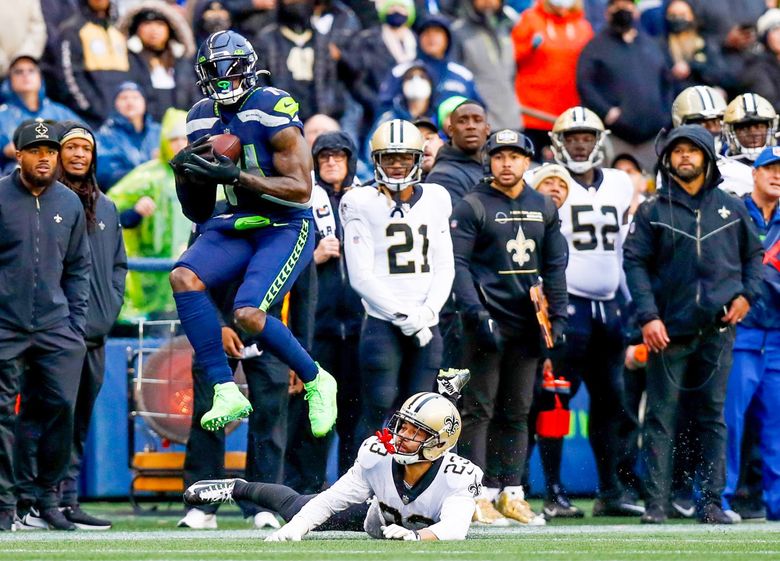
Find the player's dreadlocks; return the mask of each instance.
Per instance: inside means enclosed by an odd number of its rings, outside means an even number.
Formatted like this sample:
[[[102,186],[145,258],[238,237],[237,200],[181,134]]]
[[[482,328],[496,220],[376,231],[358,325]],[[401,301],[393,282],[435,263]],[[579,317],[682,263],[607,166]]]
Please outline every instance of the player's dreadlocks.
[[[93,232],[96,225],[96,208],[99,190],[96,178],[96,164],[97,160],[95,136],[86,125],[73,121],[66,121],[61,123],[62,131],[60,140],[62,145],[73,139],[82,139],[91,143],[93,147],[92,160],[89,168],[84,175],[74,175],[66,172],[64,167],[60,166],[62,171],[60,181],[78,195],[84,208],[88,232]]]

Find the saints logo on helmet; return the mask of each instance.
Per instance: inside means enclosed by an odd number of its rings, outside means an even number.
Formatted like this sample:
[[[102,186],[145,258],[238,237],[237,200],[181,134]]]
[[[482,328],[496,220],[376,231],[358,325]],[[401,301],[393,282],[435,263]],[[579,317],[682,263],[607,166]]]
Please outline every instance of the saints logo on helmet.
[[[694,86],[685,89],[676,97],[672,105],[672,119],[674,128],[686,124],[692,124],[713,119],[722,119],[727,107],[724,98],[715,89],[708,86]]]
[[[581,174],[586,173],[603,162],[604,157],[603,150],[603,145],[608,133],[601,120],[593,111],[581,106],[576,106],[566,110],[554,122],[552,131],[549,133],[556,162],[562,165],[575,174]],[[579,161],[574,160],[565,147],[565,134],[576,132],[589,132],[595,135],[596,141],[592,150],[585,160]]]
[[[200,47],[196,56],[196,64],[195,68],[198,79],[197,83],[205,95],[222,104],[231,104],[237,101],[256,84],[257,74],[255,67],[257,57],[253,48],[249,41],[241,35],[232,31],[220,31],[210,35]]]
[[[394,119],[380,125],[371,137],[370,142],[371,157],[373,161],[376,181],[393,191],[400,191],[409,186],[420,182],[422,174],[422,165],[424,140],[417,127],[407,121],[399,119]],[[385,167],[390,165],[399,154],[409,154],[413,156],[411,165],[404,177],[400,178],[390,177]]]
[[[776,145],[775,133],[777,130],[778,116],[771,103],[764,98],[754,93],[747,93],[738,96],[728,104],[724,116],[724,135],[728,144],[730,156],[741,155],[751,160],[755,160],[764,147]],[[749,125],[755,123],[765,123],[767,127],[766,138],[760,146],[754,147],[745,147],[738,138],[736,130],[741,125]]]
[[[397,462],[403,464],[411,464],[426,461],[434,461],[443,455],[456,444],[460,434],[462,425],[460,416],[457,409],[450,400],[436,393],[423,392],[418,393],[407,399],[398,411],[392,417],[389,424],[389,430],[395,437],[397,452],[393,454],[393,459]],[[400,452],[398,444],[399,438],[421,443],[415,452],[409,453]],[[400,436],[403,424],[407,423],[416,429],[416,433],[411,435],[407,432]]]

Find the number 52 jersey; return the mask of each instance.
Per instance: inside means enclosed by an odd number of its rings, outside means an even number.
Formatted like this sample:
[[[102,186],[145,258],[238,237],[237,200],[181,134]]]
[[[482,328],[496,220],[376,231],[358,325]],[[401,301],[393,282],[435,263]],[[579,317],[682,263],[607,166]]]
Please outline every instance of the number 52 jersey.
[[[350,284],[361,297],[368,315],[387,321],[393,321],[399,314],[410,315],[424,305],[434,312],[435,318],[431,325],[438,323],[438,313],[449,295],[454,277],[454,261],[449,226],[451,200],[447,191],[438,184],[416,184],[410,201],[400,204],[374,186],[366,186],[352,189],[343,196],[339,209],[344,231],[344,246],[347,262]]]
[[[570,294],[594,300],[610,300],[614,298],[620,282],[622,265],[622,238],[634,189],[630,179],[624,171],[606,168],[596,171],[602,173],[599,188],[587,188],[574,181],[565,202],[559,210],[561,221],[561,232],[566,239],[569,247],[569,258],[566,274],[567,289]]]

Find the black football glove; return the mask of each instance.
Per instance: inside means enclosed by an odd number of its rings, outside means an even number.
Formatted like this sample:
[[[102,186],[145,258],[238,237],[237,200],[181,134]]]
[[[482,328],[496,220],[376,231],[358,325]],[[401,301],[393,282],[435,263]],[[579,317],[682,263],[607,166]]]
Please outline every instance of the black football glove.
[[[185,169],[183,168],[184,164],[191,163],[194,156],[200,156],[209,154],[211,150],[211,146],[208,142],[210,135],[207,134],[199,138],[192,143],[187,145],[172,158],[169,163],[177,174],[186,175]]]
[[[483,310],[470,317],[470,323],[475,327],[476,342],[481,349],[487,351],[501,351],[503,347],[503,340],[498,325],[487,311]]]
[[[218,184],[235,185],[238,181],[240,174],[240,169],[230,158],[220,155],[216,155],[216,161],[211,162],[204,159],[196,154],[193,154],[188,162],[181,165],[186,174],[199,180],[211,181]]]

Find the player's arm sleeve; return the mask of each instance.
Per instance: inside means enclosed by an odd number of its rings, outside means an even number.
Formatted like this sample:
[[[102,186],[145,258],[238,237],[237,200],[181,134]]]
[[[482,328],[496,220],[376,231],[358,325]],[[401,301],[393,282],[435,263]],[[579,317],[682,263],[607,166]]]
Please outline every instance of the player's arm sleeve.
[[[471,493],[465,492],[452,495],[446,498],[443,503],[441,509],[440,520],[426,529],[430,531],[440,540],[461,540],[465,539],[470,526],[475,507],[475,500]]]
[[[560,221],[557,209],[551,199],[546,199],[545,220],[545,232],[543,250],[542,276],[544,283],[544,291],[548,301],[548,313],[550,320],[565,324],[568,317],[567,311],[568,299],[566,280],[565,274],[568,261],[568,245],[560,229]]]
[[[660,318],[653,291],[650,270],[655,257],[655,245],[653,241],[653,232],[649,217],[650,205],[646,202],[640,206],[635,215],[623,248],[623,265],[629,290],[636,306],[638,324],[642,326],[651,321]]]
[[[434,277],[424,305],[438,314],[450,295],[455,275],[453,247],[449,225],[449,219],[451,212],[450,199],[447,193],[443,191],[440,213],[440,218],[434,225],[430,234],[431,262],[433,269]]]
[[[115,308],[111,310],[111,316],[115,321],[121,309],[123,303],[126,281],[126,277],[128,270],[127,258],[121,225],[119,222],[119,215],[113,203],[111,205],[117,217],[117,226],[115,234],[115,240],[114,261],[112,271],[112,284],[115,300]]]
[[[374,250],[373,239],[370,229],[360,217],[354,216],[354,211],[343,212],[344,206],[342,200],[341,213],[345,242],[344,247],[349,279],[351,286],[373,309],[377,311],[388,321],[396,319],[395,314],[404,312],[398,308],[398,304],[392,296],[393,291],[374,275]]]
[[[454,266],[455,272],[453,288],[458,309],[465,314],[476,313],[483,309],[471,271],[471,261],[476,239],[480,229],[477,218],[471,206],[466,201],[460,201],[454,208],[451,223],[451,235],[454,257]]]
[[[361,465],[357,462],[347,472],[328,489],[319,494],[305,505],[293,518],[289,523],[303,524],[308,532],[326,521],[334,514],[342,511],[353,505],[363,503],[371,497],[373,491],[363,476]]]
[[[70,323],[80,334],[84,335],[86,331],[86,317],[89,294],[89,279],[91,271],[91,263],[90,250],[86,230],[86,222],[84,212],[79,210],[78,218],[72,230],[66,254],[64,259],[61,286],[68,302]]]

